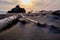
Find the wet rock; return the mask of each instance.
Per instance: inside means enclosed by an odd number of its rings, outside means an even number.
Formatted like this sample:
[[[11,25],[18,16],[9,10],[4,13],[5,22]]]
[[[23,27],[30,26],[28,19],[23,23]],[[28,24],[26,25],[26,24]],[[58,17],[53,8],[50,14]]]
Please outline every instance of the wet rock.
[[[25,24],[27,23],[24,18],[20,18],[19,21],[20,23]]]
[[[26,24],[26,21],[25,20],[21,20],[20,23],[25,24]]]
[[[55,19],[59,19],[59,17],[55,16]]]
[[[60,28],[56,27],[52,25],[50,29],[51,32],[56,33],[60,33]]]
[[[37,23],[37,26],[44,27],[46,27],[46,23],[43,24]]]
[[[44,16],[47,14],[42,14]]]

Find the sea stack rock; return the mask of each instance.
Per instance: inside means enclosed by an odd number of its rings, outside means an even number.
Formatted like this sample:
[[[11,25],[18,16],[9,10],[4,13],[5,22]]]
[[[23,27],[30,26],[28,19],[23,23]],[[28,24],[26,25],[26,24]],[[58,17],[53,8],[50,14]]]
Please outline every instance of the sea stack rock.
[[[26,11],[23,7],[22,9],[18,4],[15,8],[11,8],[13,9],[7,12],[8,13],[26,13]]]

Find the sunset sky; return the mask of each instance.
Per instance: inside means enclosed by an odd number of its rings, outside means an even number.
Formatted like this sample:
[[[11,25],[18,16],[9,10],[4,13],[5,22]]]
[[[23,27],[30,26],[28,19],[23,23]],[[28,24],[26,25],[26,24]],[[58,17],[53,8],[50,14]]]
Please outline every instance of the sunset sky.
[[[10,10],[15,7],[15,6],[19,4],[20,6],[25,8],[27,11],[30,10],[38,10],[36,11],[43,10],[56,10],[60,9],[60,0],[0,0],[0,11],[6,11]]]

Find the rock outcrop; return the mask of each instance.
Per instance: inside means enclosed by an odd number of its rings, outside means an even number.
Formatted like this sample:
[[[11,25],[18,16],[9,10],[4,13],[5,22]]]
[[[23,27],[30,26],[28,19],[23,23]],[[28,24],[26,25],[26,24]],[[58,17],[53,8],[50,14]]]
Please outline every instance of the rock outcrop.
[[[26,13],[26,11],[23,7],[22,9],[18,4],[15,8],[11,8],[13,9],[7,12],[8,13]]]
[[[51,14],[58,16],[60,16],[60,10],[56,10],[58,11],[55,11]]]

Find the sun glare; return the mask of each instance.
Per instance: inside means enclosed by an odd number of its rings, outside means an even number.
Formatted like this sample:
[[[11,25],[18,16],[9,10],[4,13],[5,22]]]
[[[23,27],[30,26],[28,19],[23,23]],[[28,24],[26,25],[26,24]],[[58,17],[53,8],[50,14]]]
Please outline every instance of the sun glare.
[[[26,9],[27,10],[32,8],[33,4],[32,5],[32,0],[18,0],[18,2],[17,2],[20,6],[21,7]]]
[[[31,0],[23,0],[20,2],[24,5],[25,5],[29,4]]]

